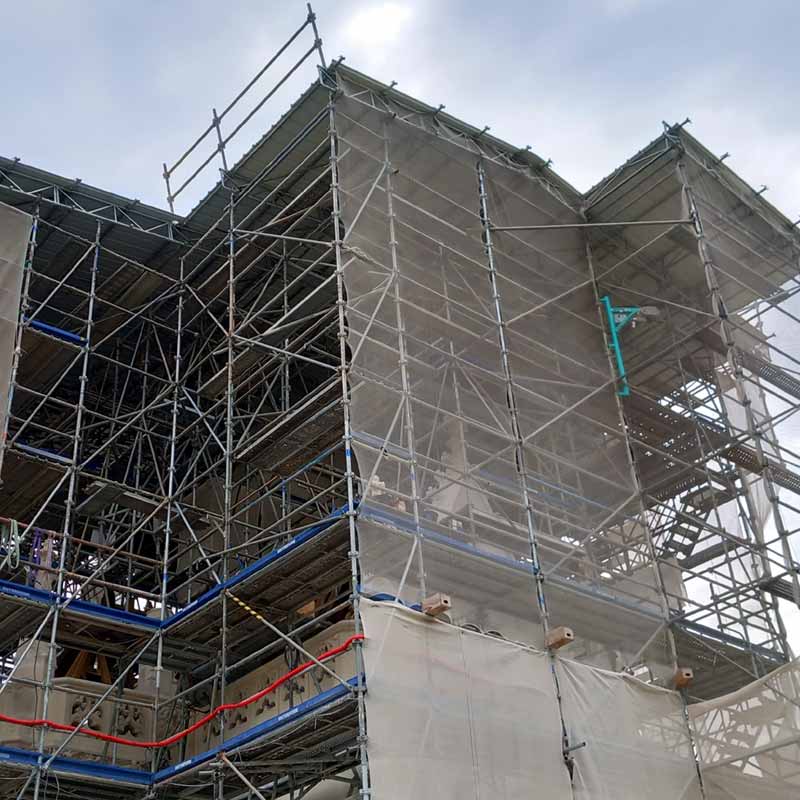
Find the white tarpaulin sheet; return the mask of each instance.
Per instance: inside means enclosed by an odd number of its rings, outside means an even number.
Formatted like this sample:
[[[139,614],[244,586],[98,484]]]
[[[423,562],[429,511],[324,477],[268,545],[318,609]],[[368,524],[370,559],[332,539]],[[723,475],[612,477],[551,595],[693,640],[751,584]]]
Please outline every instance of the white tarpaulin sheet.
[[[566,800],[572,797],[568,773],[562,759],[560,718],[548,656],[528,648],[433,620],[394,604],[364,601],[361,608],[367,640],[365,648],[368,747],[372,789],[376,800],[529,800],[533,797]]]
[[[0,434],[5,432],[11,367],[19,309],[24,262],[33,219],[27,214],[4,204],[0,204]]]
[[[365,653],[368,752],[374,800],[441,800],[542,798],[557,800],[702,800],[698,774],[681,697],[675,692],[647,685],[629,676],[603,670],[557,656],[554,660],[573,765],[572,780],[563,760],[561,718],[550,656],[531,648],[436,621],[397,604],[363,600],[361,607],[366,637]],[[712,800],[769,800],[790,795],[711,794]]]
[[[697,772],[680,696],[674,692],[651,686],[624,674],[610,672],[564,659],[558,659],[557,665],[565,722],[572,747],[585,741],[586,745],[574,751],[574,797],[582,800],[700,800]]]

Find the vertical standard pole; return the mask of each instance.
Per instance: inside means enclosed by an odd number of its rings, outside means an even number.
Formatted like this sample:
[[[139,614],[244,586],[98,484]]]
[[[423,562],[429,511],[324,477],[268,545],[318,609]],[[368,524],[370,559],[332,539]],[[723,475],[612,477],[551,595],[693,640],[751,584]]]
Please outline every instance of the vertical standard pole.
[[[343,418],[343,438],[345,450],[345,474],[348,498],[346,515],[348,520],[350,540],[351,588],[355,633],[359,635],[362,631],[360,613],[359,574],[359,556],[356,523],[355,498],[347,354],[347,330],[345,316],[345,303],[344,272],[340,227],[341,221],[335,105],[335,92],[331,91],[329,99],[329,127],[332,216],[336,273],[340,366]],[[354,642],[357,679],[356,690],[357,694],[358,736],[361,788],[358,796],[364,800],[368,800],[370,793],[368,764],[363,645],[361,639]]]
[[[677,362],[680,378],[680,384],[685,406],[689,411],[693,426],[694,439],[697,450],[704,458],[702,467],[707,485],[711,488],[712,511],[717,529],[725,528],[718,506],[716,493],[709,468],[701,425],[695,402],[689,391],[691,380],[685,370],[682,357],[678,353]],[[743,636],[750,653],[754,677],[760,676],[760,670],[750,642],[750,616],[741,620]],[[741,583],[736,574],[727,546],[724,553],[727,572],[731,587],[729,591],[735,595],[738,594],[737,588]],[[725,623],[723,619],[721,606],[717,605],[717,623],[720,630],[725,631]],[[677,342],[671,315],[667,309],[667,316],[674,347]],[[726,427],[730,424],[723,399],[720,405]],[[738,473],[747,493],[746,480],[741,470],[737,468]],[[710,578],[710,590],[713,599],[714,587],[713,578]],[[719,569],[715,568],[713,572],[715,576],[720,574],[722,564]]]
[[[228,172],[228,167],[225,150],[225,142],[221,133],[220,120],[217,113],[216,108],[212,108],[212,124],[216,130],[218,143],[217,148],[222,160],[224,177],[226,177]]]
[[[405,324],[401,301],[400,276],[398,257],[389,138],[388,123],[385,118],[383,122],[384,156],[383,170],[389,225],[389,246],[391,261],[398,348],[406,432],[407,447],[410,455],[409,468],[412,507],[416,534],[415,539],[419,569],[419,603],[423,602],[427,595],[422,546],[423,538],[420,521],[420,501],[417,474],[417,460],[416,443],[406,347]]]
[[[549,630],[549,618],[543,585],[544,578],[541,567],[535,530],[534,512],[530,495],[525,464],[524,443],[516,400],[506,334],[506,327],[502,311],[486,185],[486,179],[483,161],[479,159],[477,167],[480,213],[484,246],[489,274],[493,307],[495,314],[501,358],[501,363],[514,442],[515,460],[521,489],[532,567],[535,583],[537,601],[545,638]]]
[[[307,2],[307,7],[308,15],[307,20],[311,25],[315,39],[314,43],[318,52],[321,68],[325,70],[326,63],[321,40],[316,22],[316,15],[313,10],[311,4]]]
[[[170,179],[170,173],[166,163],[163,163],[163,177],[165,181],[166,191],[166,197],[170,210],[170,212],[174,214],[174,199],[171,192]]]
[[[155,688],[151,734],[152,740],[160,739],[158,726],[159,706],[163,668],[163,640],[165,633],[163,625],[167,614],[167,596],[170,548],[174,515],[176,483],[176,446],[180,397],[180,388],[182,377],[182,332],[185,291],[184,281],[185,269],[184,260],[181,256],[179,269],[180,285],[179,283],[176,331],[175,358],[173,376],[174,383],[173,390],[167,489],[168,496],[161,580],[160,603],[160,615],[161,626],[158,637]],[[158,769],[158,751],[154,750],[152,760],[152,772]]]
[[[42,716],[47,718],[56,664],[55,657],[57,632],[64,592],[64,577],[70,529],[77,498],[79,464],[81,453],[82,430],[88,375],[89,358],[91,349],[100,247],[101,222],[97,221],[94,248],[90,277],[89,299],[87,309],[86,335],[82,348],[82,364],[79,382],[79,393],[72,447],[72,455],[69,470],[69,478],[62,533],[55,593],[56,601],[51,627],[43,695]],[[34,790],[34,800],[39,800],[42,772],[41,767],[46,741],[46,728],[42,728],[39,737],[39,748],[38,767]]]
[[[229,556],[232,534],[233,498],[234,383],[234,344],[236,323],[235,316],[235,195],[231,187],[229,213],[228,254],[228,323],[227,346],[226,426],[223,540],[223,556],[221,575],[224,584],[229,578]],[[220,668],[220,704],[224,704],[226,699],[227,644],[228,604],[227,592],[222,592],[222,618]],[[224,745],[226,726],[226,714],[220,715],[220,745]],[[217,784],[218,795],[221,799],[224,794],[224,775],[220,769]]]
[[[482,157],[477,164],[479,207],[483,240],[489,274],[489,278],[501,357],[501,362],[506,392],[506,397],[514,440],[515,460],[522,496],[537,600],[541,621],[543,636],[546,643],[549,630],[549,617],[543,583],[544,577],[539,557],[533,508],[529,490],[525,461],[524,438],[521,429],[506,334],[506,328],[502,309],[492,230],[484,165]],[[550,655],[551,673],[561,722],[562,756],[571,780],[574,768],[570,752],[570,742],[564,714],[559,678],[556,668],[556,654],[551,650]]]
[[[288,413],[290,402],[290,358],[289,353],[290,339],[287,335],[283,342],[284,353],[283,360],[281,404],[281,409],[284,414]],[[288,319],[289,308],[288,291],[288,260],[286,239],[282,241],[283,318]],[[284,521],[283,526],[287,532],[291,527],[291,522],[288,516],[290,505],[290,491],[289,480],[287,479],[281,482],[281,517]]]

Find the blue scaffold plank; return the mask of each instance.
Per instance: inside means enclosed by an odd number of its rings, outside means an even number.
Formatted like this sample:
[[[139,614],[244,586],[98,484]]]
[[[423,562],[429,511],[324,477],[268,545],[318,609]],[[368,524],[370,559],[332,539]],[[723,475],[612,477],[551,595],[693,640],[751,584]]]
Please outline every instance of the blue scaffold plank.
[[[296,549],[327,529],[345,515],[348,506],[343,506],[335,511],[325,520],[292,538],[284,544],[235,574],[228,581],[216,585],[187,605],[162,621],[122,609],[111,608],[98,603],[77,599],[70,600],[67,609],[79,613],[102,619],[135,626],[149,630],[155,630],[161,627],[167,628],[184,619],[212,601],[223,592],[240,584],[248,578]],[[0,580],[0,594],[27,602],[48,606],[55,605],[58,598],[54,592],[5,580]],[[63,598],[62,602],[66,602],[67,598]]]
[[[38,320],[26,321],[28,322],[29,327],[33,329],[62,340],[81,345],[86,344],[86,339],[72,332]]]
[[[28,445],[23,443],[18,442],[13,446],[17,449],[28,454],[67,465],[72,464],[72,459],[53,452],[49,450]]]
[[[102,780],[111,780],[146,786],[152,782],[152,773],[143,770],[64,757],[58,757],[54,758],[48,769],[59,773],[69,773]],[[15,764],[20,766],[33,767],[37,766],[41,760],[44,764],[48,757],[37,752],[12,747],[0,746],[0,763]]]
[[[327,518],[320,523],[293,537],[282,545],[238,572],[226,581],[211,588],[164,621],[164,627],[168,628],[192,614],[226,591],[240,584],[248,578],[316,536],[342,518],[347,509],[347,505],[336,510]]]
[[[112,608],[93,602],[77,599],[72,599],[66,609],[76,612],[150,629],[158,629],[161,621],[121,609]],[[56,604],[57,595],[52,591],[0,579],[0,595],[12,597],[28,602],[48,606]],[[69,599],[64,597],[61,601],[65,602]]]
[[[163,769],[153,774],[153,783],[159,784],[200,765],[212,759],[221,751],[229,752],[262,738],[284,726],[294,722],[351,693],[345,686],[338,685],[306,701],[227,740],[222,744],[177,764]],[[357,684],[357,676],[347,680],[348,685],[354,688]]]
[[[45,605],[52,605],[55,601],[55,594],[47,590],[29,586],[6,580],[0,580],[0,594],[22,600],[27,602]]]

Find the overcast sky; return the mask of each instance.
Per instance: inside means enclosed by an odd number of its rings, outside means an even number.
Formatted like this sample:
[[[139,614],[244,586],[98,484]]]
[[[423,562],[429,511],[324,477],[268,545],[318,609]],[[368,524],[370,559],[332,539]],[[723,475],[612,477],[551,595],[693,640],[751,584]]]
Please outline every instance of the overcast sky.
[[[470,0],[318,0],[314,3],[328,59],[344,54],[348,64],[385,81],[398,80],[399,88],[478,126],[490,125],[494,134],[553,159],[555,170],[583,191],[660,133],[661,121],[694,120],[690,130],[716,153],[731,151],[730,164],[755,186],[769,185],[767,197],[793,219],[800,217],[800,146],[796,59],[800,18],[800,4],[786,0],[712,2],[673,0],[495,0],[489,3]],[[211,106],[223,107],[305,16],[305,4],[296,0],[125,0],[0,0],[0,88],[2,95],[0,154],[162,206],[161,162],[176,157],[209,120]],[[310,63],[263,114],[239,144],[244,149],[315,78]],[[201,189],[209,188],[216,175],[208,173]]]

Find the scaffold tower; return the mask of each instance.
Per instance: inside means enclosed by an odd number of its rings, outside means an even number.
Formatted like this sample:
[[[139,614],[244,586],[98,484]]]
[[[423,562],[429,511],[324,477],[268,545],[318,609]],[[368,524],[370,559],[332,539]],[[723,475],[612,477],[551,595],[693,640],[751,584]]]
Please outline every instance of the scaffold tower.
[[[306,19],[182,155],[163,165],[167,211],[0,157],[0,702],[0,797],[16,800],[103,798],[142,800],[391,800],[476,797],[572,800],[779,800],[800,793],[800,667],[791,648],[800,638],[800,460],[789,435],[800,405],[800,231],[680,124],[664,125],[657,138],[589,191],[581,194],[541,159],[326,56],[311,7]],[[235,138],[287,83],[305,75],[310,85],[250,150],[234,160]],[[218,167],[220,179],[184,218],[176,210]]]

